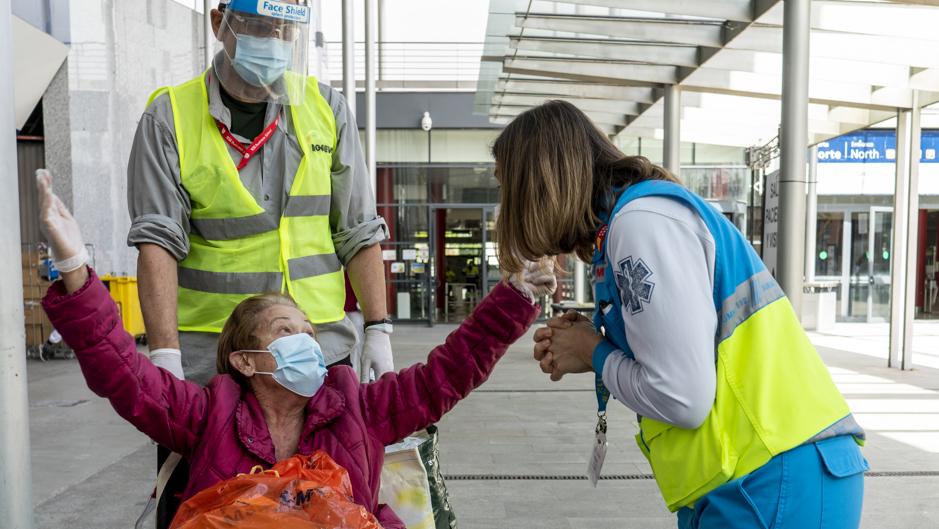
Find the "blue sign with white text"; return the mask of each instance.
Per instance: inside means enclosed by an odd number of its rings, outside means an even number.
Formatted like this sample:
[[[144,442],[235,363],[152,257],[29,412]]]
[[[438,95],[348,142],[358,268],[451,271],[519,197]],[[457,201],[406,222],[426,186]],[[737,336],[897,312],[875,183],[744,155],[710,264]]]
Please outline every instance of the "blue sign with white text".
[[[865,130],[841,136],[818,144],[818,152],[817,157],[819,163],[888,163],[892,164],[896,162],[896,136],[894,130]],[[939,163],[939,130],[923,130],[921,136],[921,142],[920,163]]]

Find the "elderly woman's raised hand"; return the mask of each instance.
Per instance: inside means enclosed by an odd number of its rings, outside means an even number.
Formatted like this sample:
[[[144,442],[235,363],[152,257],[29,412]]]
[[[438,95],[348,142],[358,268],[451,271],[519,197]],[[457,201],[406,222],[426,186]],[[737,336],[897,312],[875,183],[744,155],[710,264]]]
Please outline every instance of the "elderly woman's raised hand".
[[[554,270],[554,260],[550,258],[546,258],[538,261],[531,261],[525,262],[524,267],[520,272],[510,276],[508,280],[513,286],[524,294],[534,302],[545,296],[552,295],[555,291],[557,287],[557,282]]]
[[[39,191],[40,213],[40,229],[50,245],[55,266],[62,273],[69,291],[73,291],[83,283],[84,279],[76,275],[68,276],[73,272],[84,272],[84,266],[88,259],[87,251],[84,246],[78,222],[74,218],[61,200],[52,190],[52,176],[45,168],[36,171],[37,185]],[[69,281],[70,278],[82,281],[73,289],[75,281]],[[83,273],[79,275],[86,277]]]

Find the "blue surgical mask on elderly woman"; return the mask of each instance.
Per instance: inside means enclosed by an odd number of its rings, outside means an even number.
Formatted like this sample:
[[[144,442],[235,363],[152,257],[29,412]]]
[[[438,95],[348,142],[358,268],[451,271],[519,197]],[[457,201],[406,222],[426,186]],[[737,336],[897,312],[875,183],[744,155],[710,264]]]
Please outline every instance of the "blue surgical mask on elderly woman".
[[[308,334],[303,333],[282,337],[275,340],[268,346],[267,351],[245,351],[249,352],[268,352],[273,355],[277,366],[273,372],[266,372],[256,371],[257,374],[272,376],[274,380],[287,389],[302,397],[313,397],[324,383],[327,372],[325,361],[321,348],[317,341]]]

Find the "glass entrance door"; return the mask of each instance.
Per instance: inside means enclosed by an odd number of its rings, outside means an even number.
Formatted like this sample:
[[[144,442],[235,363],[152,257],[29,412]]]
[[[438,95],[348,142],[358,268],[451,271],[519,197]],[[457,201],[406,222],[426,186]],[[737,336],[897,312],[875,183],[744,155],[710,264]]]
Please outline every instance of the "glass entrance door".
[[[387,224],[391,237],[381,243],[383,261],[385,267],[387,295],[386,301],[389,313],[398,321],[413,321],[430,320],[429,272],[428,207],[419,205],[398,204],[391,206],[382,206],[381,213]]]
[[[495,249],[490,233],[493,227],[494,214],[492,206],[432,206],[430,215],[432,223],[431,246],[431,264],[433,300],[431,304],[435,309],[433,322],[457,323],[465,319],[491,287],[493,276],[498,282],[498,270],[495,258]]]
[[[857,321],[884,321],[889,319],[890,305],[890,270],[892,259],[892,209],[873,207],[867,212],[851,212],[851,255],[848,318]]]

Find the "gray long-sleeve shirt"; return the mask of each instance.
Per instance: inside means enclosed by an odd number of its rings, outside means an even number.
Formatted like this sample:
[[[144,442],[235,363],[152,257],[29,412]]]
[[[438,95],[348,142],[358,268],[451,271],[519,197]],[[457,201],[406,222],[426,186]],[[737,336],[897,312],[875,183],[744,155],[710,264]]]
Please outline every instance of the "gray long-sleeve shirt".
[[[186,190],[182,187],[174,120],[169,95],[163,94],[152,101],[139,122],[128,165],[128,203],[132,223],[127,242],[130,247],[147,242],[166,248],[178,261],[184,259],[189,251],[191,204]],[[362,249],[382,241],[387,237],[387,227],[383,219],[378,216],[355,120],[342,95],[327,85],[319,83],[320,92],[332,109],[336,120],[337,142],[331,170],[331,193],[330,226],[337,255],[342,263],[347,263]],[[260,151],[239,173],[242,183],[263,208],[281,215],[286,198],[303,155],[288,111],[281,105],[269,104],[264,123],[272,123],[276,112],[281,114],[276,132]],[[231,128],[231,114],[222,101],[218,82],[214,75],[209,75],[206,82],[209,99],[209,111],[213,118]],[[228,144],[228,151],[237,165],[242,155]],[[253,140],[234,134],[235,138],[246,144]]]

